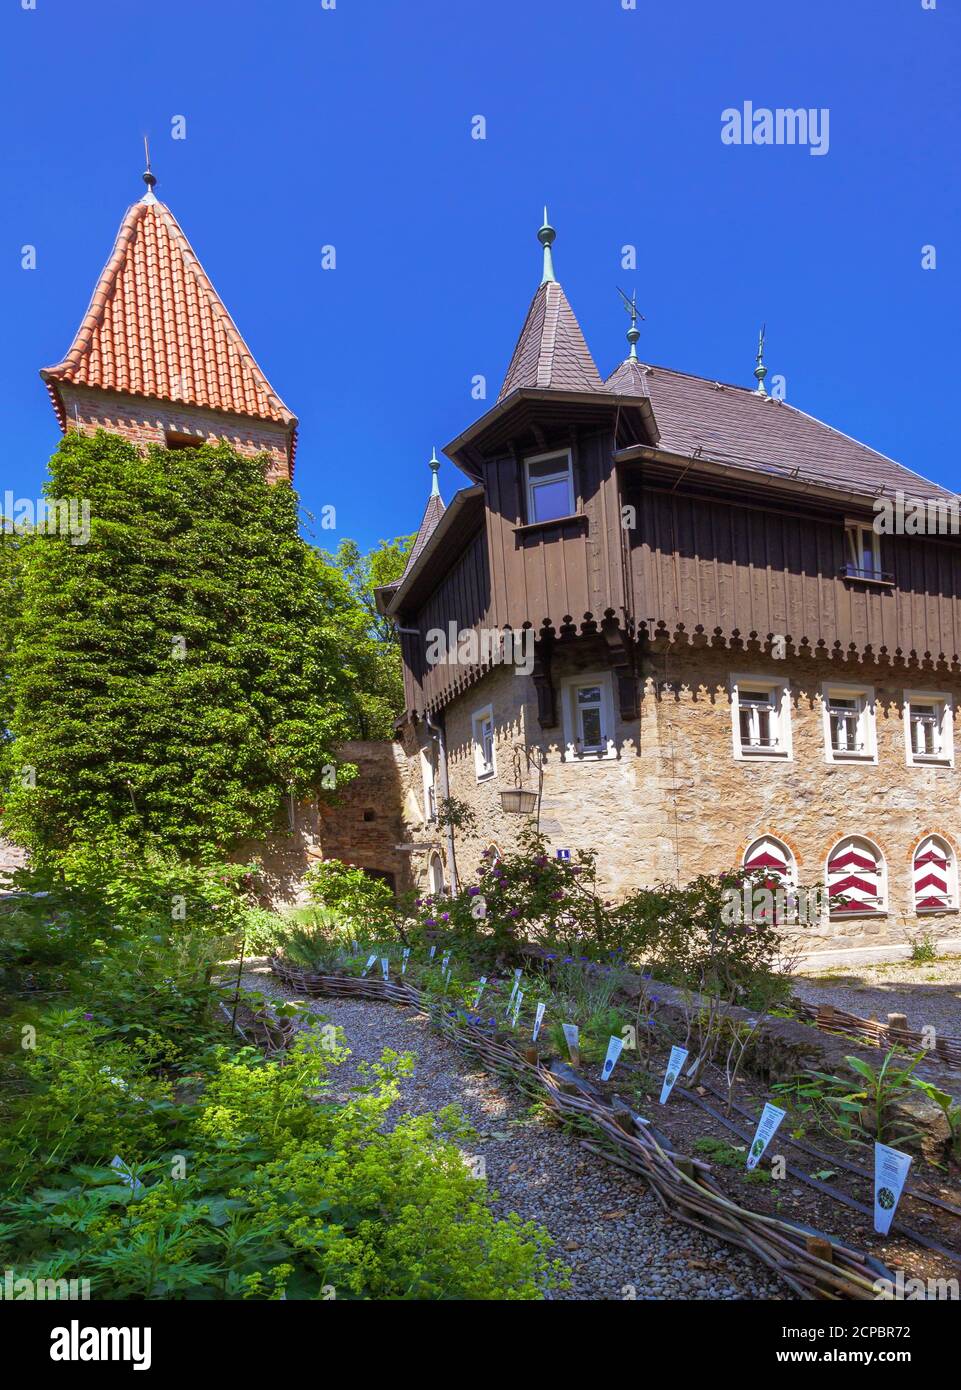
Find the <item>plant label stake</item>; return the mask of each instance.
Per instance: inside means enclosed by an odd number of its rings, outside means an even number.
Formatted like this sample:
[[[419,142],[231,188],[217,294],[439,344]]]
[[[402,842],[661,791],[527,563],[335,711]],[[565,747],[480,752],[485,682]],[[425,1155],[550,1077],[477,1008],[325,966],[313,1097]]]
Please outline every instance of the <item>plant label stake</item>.
[[[381,960],[383,978],[385,982],[389,982],[389,961],[387,957],[383,957]]]
[[[911,1156],[881,1143],[875,1142],[875,1178],[874,1229],[878,1234],[888,1235],[912,1160]]]
[[[518,991],[514,999],[513,1011],[510,1022],[512,1030],[516,1026],[523,998],[523,991]]]
[[[369,957],[365,966],[362,972],[362,977],[366,976],[368,972],[377,960],[376,952]]]
[[[659,1102],[661,1105],[665,1104],[688,1056],[688,1049],[673,1045],[668,1062]]]
[[[351,939],[349,943],[352,956],[358,954],[358,945],[357,940]]]
[[[433,961],[436,951],[436,943],[433,943],[430,948],[429,955],[429,961]]]
[[[450,983],[452,974],[452,968],[448,965],[444,973],[443,978],[445,989],[445,993]]]
[[[562,1026],[564,1035],[566,1040],[572,1065],[576,1067],[580,1065],[579,1050],[579,1029],[576,1024],[564,1023]]]
[[[411,947],[406,947],[403,951],[402,956],[401,975],[407,974],[406,973],[407,966]]]
[[[487,981],[487,977],[485,976],[479,978],[478,987],[473,1003],[473,1008],[476,1009],[479,1005],[480,1000],[483,994]]]
[[[510,1010],[520,985],[522,973],[522,968],[517,968],[514,972],[514,980],[506,1009]]]
[[[766,1103],[762,1112],[753,1141],[747,1156],[746,1164],[747,1170],[753,1170],[763,1155],[772,1137],[785,1116],[786,1111],[770,1103]]]
[[[535,1018],[532,1036],[532,1041],[536,1042],[543,1019],[546,1008],[546,1004],[542,1002],[537,1005],[535,1013]]]
[[[141,1181],[133,1175],[128,1166],[120,1156],[116,1155],[111,1161],[110,1166],[118,1172],[121,1182],[132,1189],[132,1191],[137,1192],[142,1189],[143,1185]]]
[[[443,972],[447,972],[452,952],[447,950],[442,957],[441,968]]]
[[[607,1081],[610,1077],[623,1048],[623,1037],[612,1035],[609,1041],[607,1052],[601,1074],[601,1081]]]

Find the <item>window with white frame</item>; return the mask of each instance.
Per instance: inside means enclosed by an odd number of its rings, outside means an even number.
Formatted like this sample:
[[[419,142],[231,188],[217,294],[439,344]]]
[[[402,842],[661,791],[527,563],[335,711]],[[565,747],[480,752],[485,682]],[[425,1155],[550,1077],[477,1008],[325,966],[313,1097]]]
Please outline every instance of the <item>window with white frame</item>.
[[[616,756],[613,698],[610,674],[602,674],[572,677],[562,681],[561,692],[566,758],[593,760]]]
[[[927,835],[916,847],[913,863],[913,889],[915,910],[920,913],[931,912],[956,911],[958,907],[958,888],[956,856],[950,844],[941,835]]]
[[[877,757],[873,687],[826,684],[822,688],[822,697],[826,761],[876,761]]]
[[[496,771],[494,729],[493,715],[491,705],[472,715],[472,733],[476,774],[478,781],[493,777]]]
[[[421,764],[424,805],[424,817],[426,822],[431,823],[437,819],[436,783],[433,745],[421,749]]]
[[[852,578],[880,581],[884,578],[881,566],[880,536],[874,531],[872,525],[856,521],[846,521],[845,526],[845,573]]]
[[[911,765],[928,763],[952,766],[954,757],[953,740],[953,711],[951,698],[942,692],[905,691],[904,716],[907,762]]]
[[[853,836],[840,841],[829,854],[827,864],[827,884],[830,916],[834,918],[884,913],[887,909],[886,865],[880,850],[870,841],[862,837]]]
[[[571,516],[575,509],[572,456],[570,449],[527,458],[524,465],[525,475],[527,523],[545,522]]]
[[[739,759],[771,757],[789,758],[791,754],[790,693],[787,682],[736,674],[732,681],[732,705],[734,756]]]

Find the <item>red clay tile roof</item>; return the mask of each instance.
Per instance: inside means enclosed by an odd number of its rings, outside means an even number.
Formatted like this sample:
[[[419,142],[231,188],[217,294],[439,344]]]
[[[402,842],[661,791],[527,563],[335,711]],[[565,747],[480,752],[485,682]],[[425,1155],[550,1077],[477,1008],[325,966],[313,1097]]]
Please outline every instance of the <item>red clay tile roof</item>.
[[[603,390],[602,382],[574,313],[559,283],[548,281],[540,285],[533,298],[497,401],[502,400],[513,391],[523,387],[578,391]]]
[[[870,496],[901,489],[907,496],[951,498],[952,493],[793,406],[752,391],[663,368],[627,362],[622,362],[606,382],[606,390],[635,393],[638,376],[644,376],[660,433],[659,449],[688,457],[698,449],[704,458],[783,477],[789,476]]]
[[[296,418],[273,390],[241,336],[169,208],[152,197],[130,206],[123,220],[110,257],[100,277],[83,320],[64,360],[42,371],[63,428],[65,423],[57,382],[72,383],[123,393],[190,404],[296,427]]]

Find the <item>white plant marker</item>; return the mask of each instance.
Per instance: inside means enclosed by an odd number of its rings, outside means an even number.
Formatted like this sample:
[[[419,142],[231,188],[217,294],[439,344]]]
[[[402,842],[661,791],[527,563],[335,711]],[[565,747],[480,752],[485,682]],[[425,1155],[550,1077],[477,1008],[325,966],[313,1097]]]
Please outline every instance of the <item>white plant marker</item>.
[[[770,1103],[766,1103],[759,1121],[755,1135],[747,1156],[746,1164],[747,1170],[753,1170],[759,1162],[776,1130],[786,1115],[786,1111]]]
[[[411,948],[407,947],[403,949],[402,957],[401,974],[404,975],[406,971]]]
[[[543,1001],[536,1006],[534,1026],[532,1036],[532,1041],[536,1041],[540,1030],[546,1008],[546,1004]]]
[[[665,1104],[682,1069],[688,1054],[688,1050],[677,1046],[673,1046],[669,1057],[659,1102],[661,1105]]]
[[[110,1166],[116,1170],[122,1182],[136,1192],[142,1189],[143,1185],[141,1181],[134,1176],[128,1166],[119,1155],[115,1155],[111,1162]]]
[[[479,978],[478,987],[473,1003],[473,1008],[476,1009],[479,1005],[480,1000],[483,994],[487,981],[486,975]]]
[[[448,951],[443,954],[442,958],[441,967],[442,971],[447,971],[452,953],[452,951]]]
[[[607,1081],[610,1077],[623,1048],[623,1037],[612,1035],[609,1041],[607,1052],[601,1074],[601,1081]]]
[[[381,962],[383,978],[385,982],[389,982],[389,961],[387,957],[382,957]]]
[[[579,1029],[576,1024],[564,1023],[562,1026],[564,1035],[566,1040],[572,1065],[578,1066],[580,1061],[579,1056]]]
[[[516,1026],[520,1010],[524,995],[522,990],[518,992],[514,999],[513,1011],[510,1022],[512,1030]]]
[[[375,952],[374,954],[370,955],[362,972],[362,977],[366,975],[371,968],[376,963],[377,957]]]
[[[912,1160],[911,1156],[881,1143],[875,1142],[875,1177],[874,1228],[877,1233],[884,1235],[888,1234],[904,1187]]]
[[[434,943],[430,946],[429,957],[429,961],[433,961],[436,951],[436,943]]]
[[[514,972],[514,980],[506,1009],[510,1010],[514,1000],[515,996],[519,990],[522,973],[522,968],[517,968]]]

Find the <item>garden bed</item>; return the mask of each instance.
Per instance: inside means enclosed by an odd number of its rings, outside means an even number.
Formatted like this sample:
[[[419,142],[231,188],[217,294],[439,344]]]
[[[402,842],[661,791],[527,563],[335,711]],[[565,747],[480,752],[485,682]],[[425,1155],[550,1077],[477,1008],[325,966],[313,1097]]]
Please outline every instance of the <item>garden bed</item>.
[[[930,1278],[944,1278],[950,1265],[956,1277],[961,1258],[947,1245],[939,1255],[896,1233],[883,1242],[870,1232],[870,1220],[829,1193],[813,1189],[806,1198],[803,1181],[788,1186],[789,1209],[783,1184],[751,1181],[750,1201],[745,1200],[746,1181],[734,1170],[695,1156],[697,1139],[742,1142],[698,1104],[680,1096],[656,1110],[656,1127],[638,1108],[647,1079],[625,1067],[612,1085],[601,1087],[596,1067],[588,1064],[577,1071],[497,1030],[492,1032],[457,1011],[446,1011],[435,1002],[430,1012],[435,1025],[489,1068],[506,1075],[550,1106],[562,1120],[588,1133],[591,1149],[648,1181],[664,1207],[678,1219],[749,1251],[776,1273],[798,1296],[855,1299],[878,1298],[877,1278],[895,1278],[881,1260]],[[430,1008],[429,999],[410,982],[310,973],[275,960],[272,968],[290,987],[316,996],[363,998]],[[844,1238],[808,1228],[820,1224],[834,1208],[833,1227],[844,1229]],[[736,1101],[755,1099],[747,1082]],[[863,1185],[858,1198],[845,1193],[852,1203],[864,1198]],[[845,1181],[856,1182],[855,1174],[845,1174]]]

